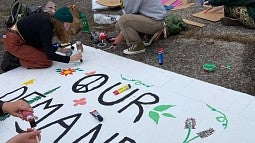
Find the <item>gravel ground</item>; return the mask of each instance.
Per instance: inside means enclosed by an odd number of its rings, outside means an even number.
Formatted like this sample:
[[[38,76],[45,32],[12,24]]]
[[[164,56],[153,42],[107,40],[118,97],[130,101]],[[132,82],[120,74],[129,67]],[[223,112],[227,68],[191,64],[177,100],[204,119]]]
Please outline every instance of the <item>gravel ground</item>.
[[[146,50],[146,52],[138,55],[125,55],[122,53],[123,49],[127,48],[124,43],[116,49],[108,52],[138,61],[160,68],[204,81],[238,91],[253,95],[255,95],[255,46],[253,43],[255,39],[254,36],[254,30],[239,26],[224,26],[219,22],[212,22],[193,17],[191,14],[195,13],[203,9],[203,7],[198,6],[198,1],[194,1],[195,5],[186,9],[170,11],[176,14],[188,19],[206,24],[206,27],[201,28],[190,26],[188,30],[179,34],[179,35],[169,37],[151,45]],[[86,14],[89,22],[90,30],[93,31],[105,31],[112,35],[118,34],[114,30],[114,25],[99,25],[93,22],[93,16],[94,13],[91,8],[91,0],[78,1],[68,0],[54,0],[57,6],[68,5],[79,2],[78,6],[80,11]],[[0,0],[2,5],[0,5],[1,34],[5,33],[4,21],[7,17],[9,13],[9,8],[12,1],[8,1]],[[96,47],[90,39],[88,33],[80,32],[72,38],[73,41],[80,40],[86,45]],[[215,63],[217,67],[216,71],[213,73],[207,73],[202,69],[202,65],[210,62]],[[157,61],[157,49],[160,47],[164,48],[164,65],[159,65]],[[35,1],[23,0],[23,2],[33,5],[43,5],[47,3],[47,0],[41,0]],[[120,14],[120,10],[115,10],[113,11],[101,11],[96,13]],[[0,45],[0,61],[2,61],[3,49],[2,42]],[[221,66],[225,66],[230,63],[232,68],[230,70],[219,67]],[[1,70],[0,73],[4,73]]]

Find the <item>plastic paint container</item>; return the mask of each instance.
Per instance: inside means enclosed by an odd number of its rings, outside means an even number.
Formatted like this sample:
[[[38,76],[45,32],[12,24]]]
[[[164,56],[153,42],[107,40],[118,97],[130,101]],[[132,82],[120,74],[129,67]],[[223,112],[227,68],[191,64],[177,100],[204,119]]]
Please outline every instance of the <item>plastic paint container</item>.
[[[204,71],[209,72],[214,72],[216,68],[216,65],[211,63],[207,63],[203,65],[203,67]]]

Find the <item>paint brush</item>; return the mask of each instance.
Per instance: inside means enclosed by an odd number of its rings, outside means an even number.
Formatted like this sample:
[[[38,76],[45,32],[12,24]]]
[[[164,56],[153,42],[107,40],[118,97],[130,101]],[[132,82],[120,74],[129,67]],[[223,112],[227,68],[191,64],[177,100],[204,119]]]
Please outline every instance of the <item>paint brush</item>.
[[[37,130],[35,128],[36,126],[35,117],[32,112],[28,111],[21,111],[22,115],[23,115],[23,119],[29,122],[30,125],[32,129]],[[39,138],[37,135],[35,137],[37,142],[35,143],[40,143]]]
[[[212,8],[213,7],[211,7],[207,8],[204,12],[204,14],[208,13]]]
[[[34,116],[33,118],[29,120],[30,125],[32,129],[37,130],[35,129],[36,125],[35,118]],[[40,143],[39,138],[36,134],[35,137],[37,142],[35,143]]]

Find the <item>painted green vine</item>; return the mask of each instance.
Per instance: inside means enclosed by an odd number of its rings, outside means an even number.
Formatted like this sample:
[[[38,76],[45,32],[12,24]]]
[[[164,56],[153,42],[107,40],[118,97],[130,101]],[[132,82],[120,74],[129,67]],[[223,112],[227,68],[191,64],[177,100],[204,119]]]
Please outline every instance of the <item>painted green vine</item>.
[[[211,111],[218,112],[221,116],[216,117],[216,120],[221,123],[223,124],[221,125],[225,128],[223,129],[226,129],[228,125],[228,120],[225,114],[220,111],[219,111],[211,106],[207,104],[206,105],[207,107],[211,109]]]
[[[130,81],[135,83],[135,85],[142,85],[146,87],[151,87],[154,85],[147,85],[141,81],[139,80],[132,79],[128,79],[124,77],[123,76],[121,73],[121,79],[123,80]]]

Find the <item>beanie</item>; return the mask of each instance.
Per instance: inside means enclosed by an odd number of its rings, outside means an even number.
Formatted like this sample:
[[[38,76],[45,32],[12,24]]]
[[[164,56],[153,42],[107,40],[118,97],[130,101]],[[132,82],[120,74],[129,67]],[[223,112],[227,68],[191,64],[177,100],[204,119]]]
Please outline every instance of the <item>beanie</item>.
[[[66,7],[62,7],[60,8],[54,13],[53,17],[58,20],[62,22],[67,22],[72,23],[73,22],[73,18],[72,14],[68,8]]]

